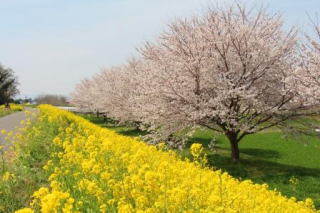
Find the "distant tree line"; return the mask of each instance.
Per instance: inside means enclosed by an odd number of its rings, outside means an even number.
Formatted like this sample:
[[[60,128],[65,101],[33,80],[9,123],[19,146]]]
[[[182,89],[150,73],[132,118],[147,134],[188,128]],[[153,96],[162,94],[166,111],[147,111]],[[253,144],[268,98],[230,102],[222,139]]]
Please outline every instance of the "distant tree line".
[[[14,74],[13,70],[9,69],[11,68],[6,68],[1,65],[0,66],[0,105],[6,105],[6,109],[10,107],[9,103],[12,102],[13,102],[13,98],[18,94],[19,94],[18,85],[19,85],[17,77]]]
[[[32,98],[28,97],[23,97],[25,98],[18,98],[14,100],[14,103],[17,104],[30,104],[34,103],[34,100]]]
[[[41,95],[36,98],[35,100],[37,104],[48,104],[56,106],[64,106],[68,105],[67,97],[60,95],[44,94],[46,95]]]

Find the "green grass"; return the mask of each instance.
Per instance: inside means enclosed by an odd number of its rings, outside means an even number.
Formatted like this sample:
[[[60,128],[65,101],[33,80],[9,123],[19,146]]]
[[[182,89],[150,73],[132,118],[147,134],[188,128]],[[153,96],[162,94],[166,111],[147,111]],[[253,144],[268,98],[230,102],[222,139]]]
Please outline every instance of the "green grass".
[[[52,140],[58,133],[57,129],[61,127],[44,121],[38,121],[23,131],[23,139],[16,141],[17,143],[13,151],[8,150],[5,152],[0,151],[0,212],[13,212],[18,209],[28,206],[31,201],[32,194],[41,187],[48,184],[48,172],[42,168],[47,162],[50,157],[49,153],[52,153],[53,146],[51,146]],[[1,177],[8,172],[14,176],[4,181]],[[40,132],[46,132],[46,134],[38,134],[37,131],[31,130],[31,128],[35,128]]]
[[[95,116],[97,115],[89,114],[77,114],[79,115],[95,124],[105,128],[107,128],[116,132],[123,135],[135,137],[138,136],[144,135],[147,133],[132,127],[122,125],[120,126],[115,124],[117,123],[112,120],[107,118],[99,117]]]
[[[190,140],[186,149],[177,152],[184,158],[191,158],[188,147],[193,143],[201,143],[206,148],[214,136],[217,140],[217,149],[211,152],[207,147],[205,150],[208,156],[209,165],[214,168],[226,171],[233,176],[242,179],[250,179],[256,183],[267,183],[271,189],[276,189],[289,197],[293,196],[301,200],[309,197],[313,199],[317,208],[320,208],[320,140],[313,137],[308,138],[308,142],[304,143],[283,137],[282,132],[272,131],[268,131],[247,136],[239,143],[241,163],[234,164],[230,159],[230,148],[227,139],[222,135],[218,135],[209,130],[197,130]],[[111,129],[121,134],[129,136],[138,136],[145,133],[130,127],[124,126],[116,126],[112,121],[90,115],[83,115],[83,117],[98,125]],[[298,178],[298,184],[291,184],[289,180],[293,177]]]
[[[0,108],[0,117],[3,117],[12,113],[14,112],[10,110],[1,110]]]

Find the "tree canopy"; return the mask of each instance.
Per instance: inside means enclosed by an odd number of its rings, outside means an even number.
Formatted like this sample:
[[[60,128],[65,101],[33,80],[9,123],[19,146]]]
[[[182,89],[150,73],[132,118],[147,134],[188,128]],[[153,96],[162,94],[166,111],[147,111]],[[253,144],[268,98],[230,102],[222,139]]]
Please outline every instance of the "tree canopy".
[[[13,100],[14,96],[18,94],[19,93],[18,86],[18,80],[14,73],[10,68],[6,68],[1,65],[0,66],[0,104],[4,104],[9,107],[9,103]]]
[[[75,105],[105,112],[117,120],[138,121],[147,128],[160,141],[177,142],[172,136],[181,131],[199,126],[208,128],[223,134],[229,139],[231,148],[233,161],[239,161],[239,142],[246,136],[300,117],[314,113],[312,109],[318,109],[320,89],[319,78],[319,43],[313,40],[306,44],[301,41],[297,35],[298,31],[294,28],[288,29],[284,28],[282,17],[276,14],[271,14],[264,9],[248,10],[244,5],[237,4],[224,8],[210,8],[205,14],[185,19],[177,19],[168,25],[168,29],[164,32],[153,42],[148,42],[139,50],[140,56],[139,60],[132,60],[121,66],[108,69],[90,79],[85,80],[77,86],[72,99]]]

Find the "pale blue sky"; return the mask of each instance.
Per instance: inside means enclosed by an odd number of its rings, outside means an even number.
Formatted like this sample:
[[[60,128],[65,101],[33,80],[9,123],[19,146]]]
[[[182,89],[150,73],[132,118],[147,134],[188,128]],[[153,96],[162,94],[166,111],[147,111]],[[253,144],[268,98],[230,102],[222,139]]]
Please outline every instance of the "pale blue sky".
[[[13,69],[19,77],[21,85],[20,89],[23,95],[33,95],[48,93],[68,95],[73,89],[76,83],[82,79],[98,72],[101,68],[122,63],[129,57],[135,54],[135,48],[140,46],[145,41],[155,38],[165,27],[166,23],[176,17],[183,17],[203,11],[209,3],[217,2],[212,0],[0,0],[0,63]],[[320,12],[320,0],[254,0],[258,4],[262,2],[269,7],[269,11],[276,11],[282,13],[287,25],[296,25],[307,31],[308,18],[306,14],[313,15]],[[219,2],[232,2],[229,0],[219,0]]]

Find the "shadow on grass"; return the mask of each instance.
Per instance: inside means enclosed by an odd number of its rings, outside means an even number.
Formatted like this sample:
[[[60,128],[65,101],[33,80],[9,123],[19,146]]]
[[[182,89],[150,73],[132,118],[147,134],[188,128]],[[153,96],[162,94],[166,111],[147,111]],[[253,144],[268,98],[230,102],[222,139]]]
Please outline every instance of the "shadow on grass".
[[[317,208],[320,208],[320,181],[319,183],[320,175],[320,169],[315,169],[282,164],[262,159],[243,159],[238,163],[236,164],[231,161],[229,156],[218,154],[208,154],[208,161],[209,165],[227,172],[232,176],[241,180],[248,179],[252,180],[255,183],[267,183],[271,189],[276,189],[289,197],[293,196],[301,200],[305,199],[307,197],[312,197]],[[298,179],[298,184],[294,185],[290,183],[290,178],[294,177]],[[254,150],[255,153],[258,150]]]
[[[279,152],[273,150],[269,150],[253,148],[241,148],[241,153],[243,153],[254,157],[266,159],[279,159],[281,156]]]
[[[120,134],[125,136],[129,136],[133,137],[142,136],[147,134],[147,132],[133,127],[131,127],[119,125],[113,120],[109,118],[103,117],[97,117],[96,115],[88,114],[80,114],[82,117],[88,120],[93,123],[102,127],[107,128],[111,130],[115,131]]]
[[[127,136],[137,137],[138,136],[143,136],[147,134],[147,133],[148,132],[137,129],[133,128],[126,128],[124,129],[118,130],[117,133]]]
[[[193,137],[189,139],[187,143],[187,147],[190,147],[193,143],[197,143],[201,144],[205,147],[209,147],[208,146],[210,143],[212,139],[213,138],[203,138],[197,137]]]
[[[90,114],[86,114],[78,113],[78,115],[88,120],[93,123],[101,126],[107,123],[112,122],[107,119],[108,118],[100,117],[95,116],[97,115]]]
[[[258,178],[258,176],[262,180],[268,180],[273,177],[285,176],[287,180],[294,175],[302,177],[307,176],[315,177],[320,178],[320,169],[316,169],[294,166],[267,161],[268,160],[258,159],[253,160],[251,159],[243,159],[238,163],[235,164],[231,161],[229,156],[218,154],[209,154],[208,157],[209,165],[224,169],[230,174],[236,177],[244,179],[254,177]]]

